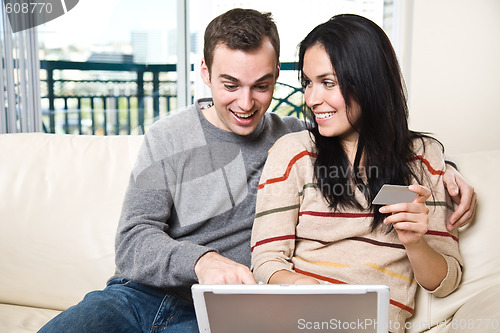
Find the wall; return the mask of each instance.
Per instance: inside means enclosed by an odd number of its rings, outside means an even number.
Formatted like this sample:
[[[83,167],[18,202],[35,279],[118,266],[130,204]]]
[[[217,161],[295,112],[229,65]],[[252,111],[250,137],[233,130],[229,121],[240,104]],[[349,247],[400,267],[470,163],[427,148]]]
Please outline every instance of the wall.
[[[411,129],[433,132],[445,145],[448,154],[481,150],[500,149],[500,0],[415,0],[408,2],[408,12],[411,16],[407,21],[407,36],[411,41],[405,55],[405,76],[409,92],[410,122]]]

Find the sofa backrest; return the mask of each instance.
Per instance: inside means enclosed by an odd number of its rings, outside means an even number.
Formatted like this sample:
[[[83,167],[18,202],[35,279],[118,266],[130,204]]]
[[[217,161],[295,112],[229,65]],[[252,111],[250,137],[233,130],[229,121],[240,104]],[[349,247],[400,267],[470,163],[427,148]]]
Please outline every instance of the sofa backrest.
[[[130,174],[142,136],[84,136],[41,134],[2,134],[0,141],[0,303],[6,303],[62,310],[78,302],[89,290],[102,289],[114,272],[114,239],[121,209],[122,202]]]

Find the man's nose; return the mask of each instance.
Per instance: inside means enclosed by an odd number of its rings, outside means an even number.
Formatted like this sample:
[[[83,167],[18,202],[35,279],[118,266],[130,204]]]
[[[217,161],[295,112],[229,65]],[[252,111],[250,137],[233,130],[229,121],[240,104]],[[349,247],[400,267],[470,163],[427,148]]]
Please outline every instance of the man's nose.
[[[242,89],[239,97],[238,104],[242,111],[251,111],[253,108],[255,103],[251,89]]]

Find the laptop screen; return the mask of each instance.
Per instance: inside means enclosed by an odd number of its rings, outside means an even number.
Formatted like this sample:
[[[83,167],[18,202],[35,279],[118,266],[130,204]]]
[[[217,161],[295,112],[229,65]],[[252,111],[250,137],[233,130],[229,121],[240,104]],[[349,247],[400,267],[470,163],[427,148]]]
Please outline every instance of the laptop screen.
[[[193,295],[200,332],[212,332],[216,333],[233,332],[371,332],[387,332],[388,312],[389,299],[387,286],[324,285],[309,286],[291,285],[236,285],[230,286],[226,285],[208,286],[193,287]]]

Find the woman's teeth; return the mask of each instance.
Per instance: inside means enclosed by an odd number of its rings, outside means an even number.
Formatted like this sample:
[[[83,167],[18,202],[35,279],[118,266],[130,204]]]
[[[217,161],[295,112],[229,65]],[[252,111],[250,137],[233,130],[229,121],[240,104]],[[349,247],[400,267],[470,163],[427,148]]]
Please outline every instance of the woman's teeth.
[[[334,112],[331,112],[327,113],[317,113],[316,112],[315,117],[319,119],[323,119],[328,118],[334,115],[336,113]]]

